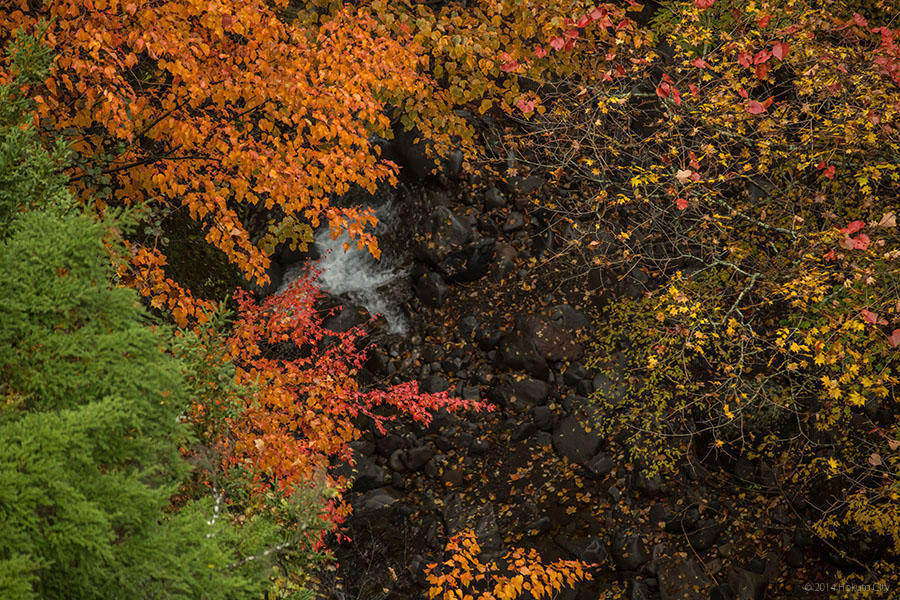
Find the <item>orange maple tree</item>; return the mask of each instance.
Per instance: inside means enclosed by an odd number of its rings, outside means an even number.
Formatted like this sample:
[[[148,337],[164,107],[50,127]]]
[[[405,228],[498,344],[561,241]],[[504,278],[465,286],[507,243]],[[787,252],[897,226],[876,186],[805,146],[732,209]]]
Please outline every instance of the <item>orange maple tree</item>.
[[[36,99],[36,119],[40,130],[63,136],[76,154],[72,175],[82,199],[102,209],[109,205],[145,205],[157,214],[182,208],[202,227],[206,241],[223,252],[248,278],[264,284],[270,255],[281,241],[303,246],[320,223],[327,223],[335,233],[344,230],[377,255],[377,242],[367,228],[376,222],[371,210],[335,206],[329,201],[356,186],[372,191],[381,182],[394,182],[397,166],[381,158],[370,140],[373,135],[391,137],[391,109],[401,109],[434,139],[436,150],[446,146],[457,119],[438,98],[429,98],[422,54],[415,40],[393,38],[380,32],[371,13],[342,7],[313,24],[293,19],[288,1],[160,0],[142,3],[126,0],[54,0],[35,4],[23,0],[2,4],[0,14],[0,39],[17,30],[31,31],[42,21],[49,23],[43,38],[58,54],[44,88]],[[120,276],[159,308],[168,308],[181,326],[209,308],[166,274],[167,256],[155,243],[131,241],[129,260],[120,267]],[[249,222],[265,224],[251,229]]]
[[[205,428],[219,426],[209,437],[218,446],[223,469],[249,473],[255,483],[252,492],[262,499],[270,491],[279,496],[290,495],[318,480],[337,492],[345,490],[348,478],[330,473],[332,463],[352,460],[349,443],[362,437],[364,427],[371,426],[383,433],[388,422],[403,414],[427,426],[436,410],[492,410],[489,404],[448,397],[446,392],[434,394],[420,393],[415,380],[383,388],[361,389],[356,377],[368,354],[359,326],[342,333],[327,330],[315,305],[322,295],[308,275],[293,282],[288,289],[258,304],[248,292],[237,292],[238,313],[228,337],[223,341],[224,351],[218,351],[215,344],[209,344],[207,362],[228,362],[236,365],[235,382],[252,393],[239,399],[235,407],[223,394],[210,394],[193,407],[192,420]],[[338,523],[350,511],[338,494],[326,507],[329,518]],[[200,373],[198,384],[205,385],[210,376]]]

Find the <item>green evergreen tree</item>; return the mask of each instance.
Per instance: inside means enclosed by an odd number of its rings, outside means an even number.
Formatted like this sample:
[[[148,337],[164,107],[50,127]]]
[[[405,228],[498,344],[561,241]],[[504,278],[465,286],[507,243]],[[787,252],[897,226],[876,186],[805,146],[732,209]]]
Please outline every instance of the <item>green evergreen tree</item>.
[[[51,59],[35,38],[20,34],[9,55],[16,77],[0,88],[0,541],[0,599],[194,599],[261,598],[269,585],[275,548],[284,546],[280,531],[270,521],[245,516],[239,528],[219,498],[204,497],[174,508],[171,499],[189,477],[189,466],[179,450],[189,443],[190,431],[181,418],[190,401],[191,387],[183,376],[188,365],[175,353],[171,330],[152,323],[135,292],[112,284],[114,275],[104,238],[109,238],[110,222],[99,222],[78,210],[66,189],[58,160],[66,155],[62,147],[47,151],[23,120],[28,111],[27,86],[40,80]]]

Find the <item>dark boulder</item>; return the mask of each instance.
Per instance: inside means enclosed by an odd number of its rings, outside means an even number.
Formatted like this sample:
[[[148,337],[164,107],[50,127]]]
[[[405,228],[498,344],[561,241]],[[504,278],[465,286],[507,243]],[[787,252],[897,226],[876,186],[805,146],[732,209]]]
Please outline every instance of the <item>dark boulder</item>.
[[[661,600],[706,600],[708,596],[708,589],[712,586],[712,582],[698,565],[694,559],[673,557],[660,560],[657,570]]]
[[[497,352],[494,362],[495,366],[501,369],[508,369],[526,372],[539,379],[546,379],[549,375],[549,368],[546,361],[538,352],[531,338],[518,332],[513,332],[503,336],[497,346]]]
[[[614,563],[618,571],[636,571],[649,560],[644,543],[640,536],[636,534],[626,534],[620,531],[614,537],[611,549]]]
[[[583,464],[595,455],[601,443],[601,439],[597,433],[589,430],[583,426],[575,416],[570,415],[564,418],[558,423],[553,435],[553,444],[557,453],[578,464]]]
[[[546,182],[543,178],[535,175],[524,176],[514,175],[506,178],[503,184],[504,190],[508,193],[526,195],[541,188]]]
[[[416,297],[425,305],[434,308],[438,308],[442,306],[446,300],[449,293],[449,288],[440,275],[430,271],[426,271],[415,278],[413,286]]]
[[[335,313],[327,318],[323,321],[323,327],[328,330],[338,333],[342,333],[348,331],[353,328],[367,323],[371,318],[369,312],[363,307],[346,301],[335,309]]]
[[[531,407],[545,403],[549,393],[549,387],[546,382],[533,379],[523,379],[525,380],[501,383],[494,387],[490,396],[491,400],[503,406]]]
[[[612,471],[615,466],[614,460],[611,454],[607,453],[600,453],[588,460],[584,465],[590,477],[594,479],[601,480]]]

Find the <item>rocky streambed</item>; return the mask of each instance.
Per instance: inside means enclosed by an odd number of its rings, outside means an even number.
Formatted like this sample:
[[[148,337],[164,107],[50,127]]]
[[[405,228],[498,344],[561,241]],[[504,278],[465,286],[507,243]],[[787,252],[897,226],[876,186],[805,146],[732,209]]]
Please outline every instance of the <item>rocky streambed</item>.
[[[621,598],[642,599],[710,598],[758,600],[767,597],[804,597],[798,583],[817,569],[818,559],[805,528],[786,508],[777,522],[761,523],[740,502],[749,487],[776,500],[771,475],[758,465],[740,462],[731,472],[712,471],[697,459],[674,481],[663,482],[627,459],[627,449],[604,438],[589,398],[595,389],[617,390],[617,378],[590,372],[584,363],[598,309],[610,295],[640,293],[641,281],[630,277],[614,284],[569,258],[567,231],[529,201],[544,182],[534,177],[514,179],[503,188],[476,182],[426,189],[403,187],[385,197],[370,199],[384,221],[379,235],[384,255],[380,263],[355,251],[341,253],[342,240],[316,239],[323,270],[319,284],[332,293],[325,307],[341,306],[325,325],[340,331],[365,322],[376,345],[361,379],[366,383],[418,380],[422,390],[493,402],[496,412],[464,415],[439,414],[428,428],[402,423],[383,436],[372,430],[354,446],[353,516],[345,526],[351,542],[334,546],[339,566],[321,573],[323,599],[425,599],[424,565],[439,560],[447,538],[466,528],[475,532],[488,558],[514,547],[536,548],[546,561],[576,558],[595,564],[594,579],[558,596],[571,599]]]

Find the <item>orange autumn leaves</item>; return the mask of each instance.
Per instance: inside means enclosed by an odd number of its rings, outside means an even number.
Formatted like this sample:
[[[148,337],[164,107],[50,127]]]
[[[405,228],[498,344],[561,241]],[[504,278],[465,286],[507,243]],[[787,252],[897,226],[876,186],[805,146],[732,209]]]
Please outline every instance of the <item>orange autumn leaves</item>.
[[[443,600],[513,600],[527,594],[536,599],[555,597],[562,589],[593,578],[585,569],[591,565],[575,560],[561,560],[545,565],[536,551],[517,548],[507,553],[500,562],[483,563],[479,557],[481,548],[475,535],[470,531],[463,531],[450,539],[444,550],[449,553],[449,558],[440,564],[434,563],[426,566],[426,580],[429,585],[428,598]]]
[[[396,166],[381,159],[368,141],[372,135],[391,136],[388,103],[399,103],[405,97],[423,97],[427,79],[423,74],[421,53],[416,44],[382,35],[371,15],[346,8],[314,28],[295,25],[283,18],[287,3],[168,0],[146,3],[111,0],[55,0],[36,5],[22,1],[0,7],[0,31],[28,30],[41,20],[50,21],[44,40],[58,53],[51,75],[37,99],[36,121],[42,130],[62,135],[77,155],[73,176],[83,201],[95,203],[101,212],[108,205],[148,205],[155,212],[183,210],[202,227],[207,242],[223,252],[249,279],[264,282],[271,252],[284,240],[306,243],[309,229],[325,222],[335,230],[346,229],[357,241],[377,254],[377,243],[367,228],[375,219],[369,210],[333,206],[329,200],[356,186],[371,191],[381,182],[394,182]],[[128,271],[121,274],[155,304],[179,308],[175,319],[183,326],[189,317],[201,317],[204,307],[176,282],[161,275],[167,261],[158,248],[133,243]],[[436,105],[434,122],[450,127],[445,107]]]
[[[350,460],[349,443],[362,437],[361,418],[368,420],[382,433],[385,424],[402,414],[427,426],[436,410],[486,410],[491,407],[483,403],[450,398],[446,393],[420,394],[416,382],[394,385],[384,389],[361,390],[355,376],[363,367],[366,354],[359,327],[339,334],[326,329],[314,305],[321,295],[309,277],[301,277],[282,293],[270,297],[260,304],[244,291],[237,294],[238,314],[226,343],[225,359],[235,363],[237,382],[253,392],[235,416],[227,418],[227,433],[219,441],[226,469],[237,468],[254,474],[258,483],[256,492],[263,494],[272,490],[288,495],[326,473],[333,459]],[[327,482],[332,487],[342,491],[347,481],[328,477]],[[338,520],[347,508],[337,503],[332,506],[332,517]],[[198,405],[195,418],[202,419],[206,411]]]

